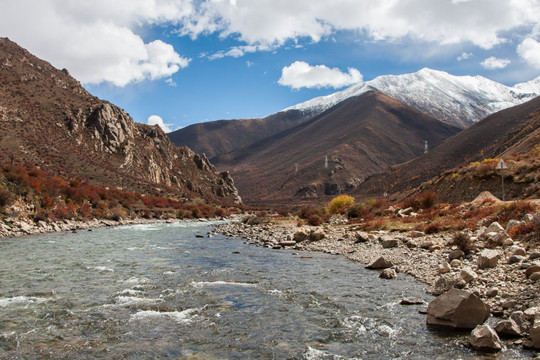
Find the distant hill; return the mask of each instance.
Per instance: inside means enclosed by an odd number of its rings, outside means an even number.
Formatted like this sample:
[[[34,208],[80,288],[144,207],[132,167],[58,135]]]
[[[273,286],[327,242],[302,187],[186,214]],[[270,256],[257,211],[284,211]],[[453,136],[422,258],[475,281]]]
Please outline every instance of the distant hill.
[[[424,150],[424,140],[428,140],[430,147],[435,147],[451,135],[460,132],[458,128],[443,123],[379,92],[371,91],[342,102],[308,121],[248,146],[213,158],[216,167],[230,169],[236,180],[237,187],[244,198],[249,202],[254,202],[281,199],[297,199],[333,195],[352,190],[362,183],[369,175],[384,170],[389,166],[410,160],[422,154]]]
[[[37,167],[67,179],[80,179],[97,185],[118,187],[144,194],[158,194],[177,197],[201,197],[214,201],[239,201],[238,194],[229,173],[218,173],[206,157],[197,155],[187,147],[178,148],[172,143],[159,127],[135,123],[125,111],[108,102],[100,100],[90,94],[65,70],[58,70],[45,61],[39,59],[6,38],[0,38],[0,164],[13,162],[27,166]]]
[[[359,197],[379,197],[385,192],[390,193],[412,189],[433,178],[435,178],[422,188],[437,191],[441,200],[449,202],[471,201],[482,191],[488,190],[501,197],[501,177],[493,171],[496,161],[487,168],[485,163],[480,166],[467,166],[471,163],[484,161],[495,158],[502,158],[513,163],[514,169],[508,170],[507,189],[511,198],[521,198],[533,194],[540,189],[527,189],[534,183],[538,184],[538,179],[540,168],[540,98],[536,98],[523,104],[493,114],[449,138],[439,146],[428,153],[412,160],[392,167],[386,171],[371,175],[353,194]],[[455,169],[462,166],[463,170]]]
[[[187,146],[199,153],[204,153],[210,158],[214,156],[227,153],[252,144],[278,133],[296,126],[308,119],[301,111],[294,111],[280,112],[261,119],[219,120],[195,124],[170,133],[168,135],[172,142],[179,146]]]

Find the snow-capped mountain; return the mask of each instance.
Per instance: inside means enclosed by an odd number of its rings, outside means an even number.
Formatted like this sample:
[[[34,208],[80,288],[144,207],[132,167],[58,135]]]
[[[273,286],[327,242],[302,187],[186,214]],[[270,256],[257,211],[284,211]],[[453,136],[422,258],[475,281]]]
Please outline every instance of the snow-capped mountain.
[[[432,116],[444,122],[463,128],[467,127],[493,113],[522,103],[540,95],[540,77],[533,80],[510,87],[480,76],[456,76],[440,71],[425,68],[415,73],[399,75],[384,75],[369,81],[353,85],[346,89],[329,95],[315,98],[283,110],[299,110],[312,115],[318,114],[347,99],[364,93],[371,90],[376,90]]]

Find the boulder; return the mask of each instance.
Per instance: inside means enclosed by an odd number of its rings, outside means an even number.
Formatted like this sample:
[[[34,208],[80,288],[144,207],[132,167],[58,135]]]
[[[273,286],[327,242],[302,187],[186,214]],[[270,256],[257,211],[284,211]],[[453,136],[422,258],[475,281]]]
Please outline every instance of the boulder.
[[[468,283],[477,278],[478,276],[470,267],[466,267],[462,269],[460,273],[461,278],[467,283]]]
[[[536,281],[540,280],[540,272],[534,272],[536,273],[532,273],[528,278],[532,281]]]
[[[312,241],[318,241],[323,239],[326,235],[323,229],[315,229],[310,232],[309,239]]]
[[[513,319],[509,318],[509,319],[500,321],[496,324],[495,329],[497,333],[498,334],[502,337],[520,337],[523,335],[521,330],[519,326]]]
[[[425,235],[425,233],[421,231],[413,230],[410,235],[413,238],[424,237]]]
[[[540,349],[540,319],[536,319],[533,324],[534,325],[530,328],[530,332],[529,332],[531,339],[533,343],[533,348],[536,349]]]
[[[486,297],[491,298],[492,298],[498,295],[499,291],[499,289],[495,287],[492,288],[486,291]]]
[[[397,278],[397,274],[395,270],[392,268],[386,268],[388,269],[384,269],[380,274],[379,277],[385,279],[395,279]]]
[[[438,272],[442,274],[445,273],[447,273],[451,271],[451,266],[447,262],[443,262],[445,263],[439,264],[438,268]]]
[[[382,240],[381,244],[383,248],[393,248],[398,246],[398,240],[396,239],[391,238],[387,238]]]
[[[477,260],[477,264],[479,269],[492,268],[496,267],[499,259],[501,255],[498,251],[495,250],[485,249],[479,255]]]
[[[526,269],[525,274],[527,278],[530,278],[533,273],[535,273],[540,272],[540,265],[532,265]]]
[[[529,256],[529,260],[533,260],[539,258],[540,258],[540,251],[533,251]]]
[[[359,232],[355,234],[357,235],[356,236],[355,243],[363,243],[368,241],[369,239],[369,234],[364,232]]]
[[[446,327],[457,329],[472,329],[481,324],[488,318],[490,313],[489,306],[482,301],[479,297],[467,291],[454,288],[436,298],[428,305],[427,320],[427,325]]]
[[[453,276],[449,274],[444,274],[438,278],[432,285],[429,289],[428,292],[434,295],[440,295],[446,292],[452,288],[457,286],[460,279]]]
[[[460,267],[462,264],[462,262],[461,261],[457,259],[453,259],[452,261],[451,259],[450,266],[454,268],[456,267]]]
[[[489,248],[494,248],[502,245],[506,243],[508,245],[511,241],[512,242],[512,246],[513,242],[509,235],[503,229],[503,231],[496,233],[488,233],[491,234],[495,234],[488,237],[486,245]]]
[[[414,297],[406,297],[408,298],[403,298],[400,302],[401,305],[417,305],[424,304],[424,302],[422,299]]]
[[[462,250],[458,249],[455,249],[450,252],[448,256],[448,261],[451,261],[455,259],[460,259],[464,257],[465,255],[465,254]]]
[[[382,256],[372,260],[369,264],[365,266],[368,269],[384,269],[392,267],[393,265],[390,261],[386,259]]]
[[[309,236],[304,230],[300,230],[296,232],[295,232],[293,236],[293,239],[297,242],[301,242],[305,240]]]
[[[509,264],[519,263],[526,259],[524,258],[526,257],[519,255],[514,255],[510,256],[507,262]]]
[[[501,350],[503,346],[501,341],[496,332],[488,325],[479,325],[472,331],[470,336],[469,341],[472,347],[479,350],[493,352],[497,352]]]
[[[483,233],[482,236],[484,237],[488,235],[486,234],[493,233],[497,233],[504,232],[504,228],[497,222],[492,222],[488,227]]]

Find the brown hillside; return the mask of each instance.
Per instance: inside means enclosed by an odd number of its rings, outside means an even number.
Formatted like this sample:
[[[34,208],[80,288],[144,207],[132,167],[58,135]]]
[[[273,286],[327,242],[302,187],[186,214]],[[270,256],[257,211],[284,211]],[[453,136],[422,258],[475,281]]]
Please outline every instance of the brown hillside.
[[[476,162],[484,162],[482,168],[487,167],[486,160],[502,157],[507,162],[514,160],[518,163],[521,170],[515,169],[516,181],[512,181],[511,176],[507,180],[507,189],[510,198],[521,198],[530,192],[525,190],[533,183],[539,181],[532,176],[520,176],[518,172],[533,172],[538,170],[540,155],[537,148],[540,141],[540,98],[536,98],[526,103],[496,113],[448,139],[437,148],[409,162],[395,166],[387,171],[372,175],[354,194],[359,197],[379,196],[385,192],[392,193],[414,188],[431,178],[438,177],[423,188],[437,191],[441,200],[450,202],[461,201],[470,201],[482,191],[488,190],[501,197],[501,177],[492,169],[479,170],[468,164]],[[456,175],[458,170],[447,172],[459,166],[461,175]],[[527,155],[520,160],[520,154]],[[480,176],[474,176],[480,172]]]
[[[0,38],[0,163],[13,162],[30,166],[36,166],[52,174],[56,174],[68,179],[77,178],[99,185],[118,187],[141,193],[154,193],[159,192],[177,197],[203,197],[214,200],[233,201],[237,195],[230,175],[218,173],[205,158],[197,155],[186,147],[177,149],[159,127],[136,124],[124,110],[91,95],[65,70],[58,70],[45,61],[39,59],[6,38]]]
[[[280,112],[261,119],[246,119],[213,121],[191,125],[182,129],[169,133],[168,135],[172,142],[178,146],[187,146],[199,153],[205,153],[209,158],[219,155],[231,152],[250,145],[271,136],[296,126],[309,119],[302,112],[295,110],[284,112]]]
[[[435,146],[460,130],[436,120],[383,94],[376,92],[368,92],[339,104],[307,122],[252,145],[233,152],[213,158],[217,168],[230,168],[242,196],[249,202],[256,202],[269,200],[314,197],[336,194],[354,189],[369,175],[382,170],[391,165],[403,162],[423,154],[424,146],[423,140],[428,140],[431,147]],[[325,157],[329,164],[325,167]]]

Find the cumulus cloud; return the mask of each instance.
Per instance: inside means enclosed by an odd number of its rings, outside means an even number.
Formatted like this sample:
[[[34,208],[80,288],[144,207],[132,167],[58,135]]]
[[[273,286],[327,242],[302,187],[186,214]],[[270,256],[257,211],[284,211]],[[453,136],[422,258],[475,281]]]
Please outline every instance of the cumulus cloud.
[[[480,63],[485,69],[491,70],[502,69],[509,65],[511,61],[509,59],[505,59],[497,58],[492,56],[486,59]]]
[[[534,39],[530,38],[526,38],[517,48],[518,55],[531,65],[537,68],[540,68],[540,43]]]
[[[192,10],[190,0],[118,0],[113,2],[106,0],[96,0],[89,2],[53,0],[19,0],[3,4],[0,13],[0,33],[9,37],[38,56],[49,61],[58,68],[66,68],[79,80],[84,83],[99,83],[107,81],[119,86],[148,79],[152,80],[169,77],[180,69],[187,66],[190,60],[177,53],[171,45],[158,40],[146,43],[132,30],[141,26],[177,20],[188,15]]]
[[[339,88],[363,81],[362,80],[362,74],[356,69],[352,68],[348,68],[348,73],[343,72],[337,68],[329,68],[324,65],[320,65],[312,66],[305,62],[301,61],[297,61],[282,69],[282,75],[278,82],[280,85],[292,87],[292,89],[309,88]]]
[[[160,116],[156,115],[152,115],[148,117],[147,122],[148,125],[157,125],[166,133],[173,131],[170,126],[174,125],[172,124],[165,124],[164,121]]]
[[[196,37],[201,34],[218,33],[224,38],[232,34],[249,44],[283,44],[288,40],[305,38],[315,42],[339,30],[351,30],[366,34],[374,40],[393,40],[403,38],[412,38],[420,41],[453,44],[468,42],[487,49],[506,41],[502,34],[511,29],[522,26],[533,26],[539,23],[540,2],[534,0],[528,1],[518,1],[496,0],[491,1],[441,0],[426,1],[422,0],[387,1],[353,0],[344,0],[337,2],[322,0],[238,0],[234,1],[203,1],[181,26],[180,33]]]

